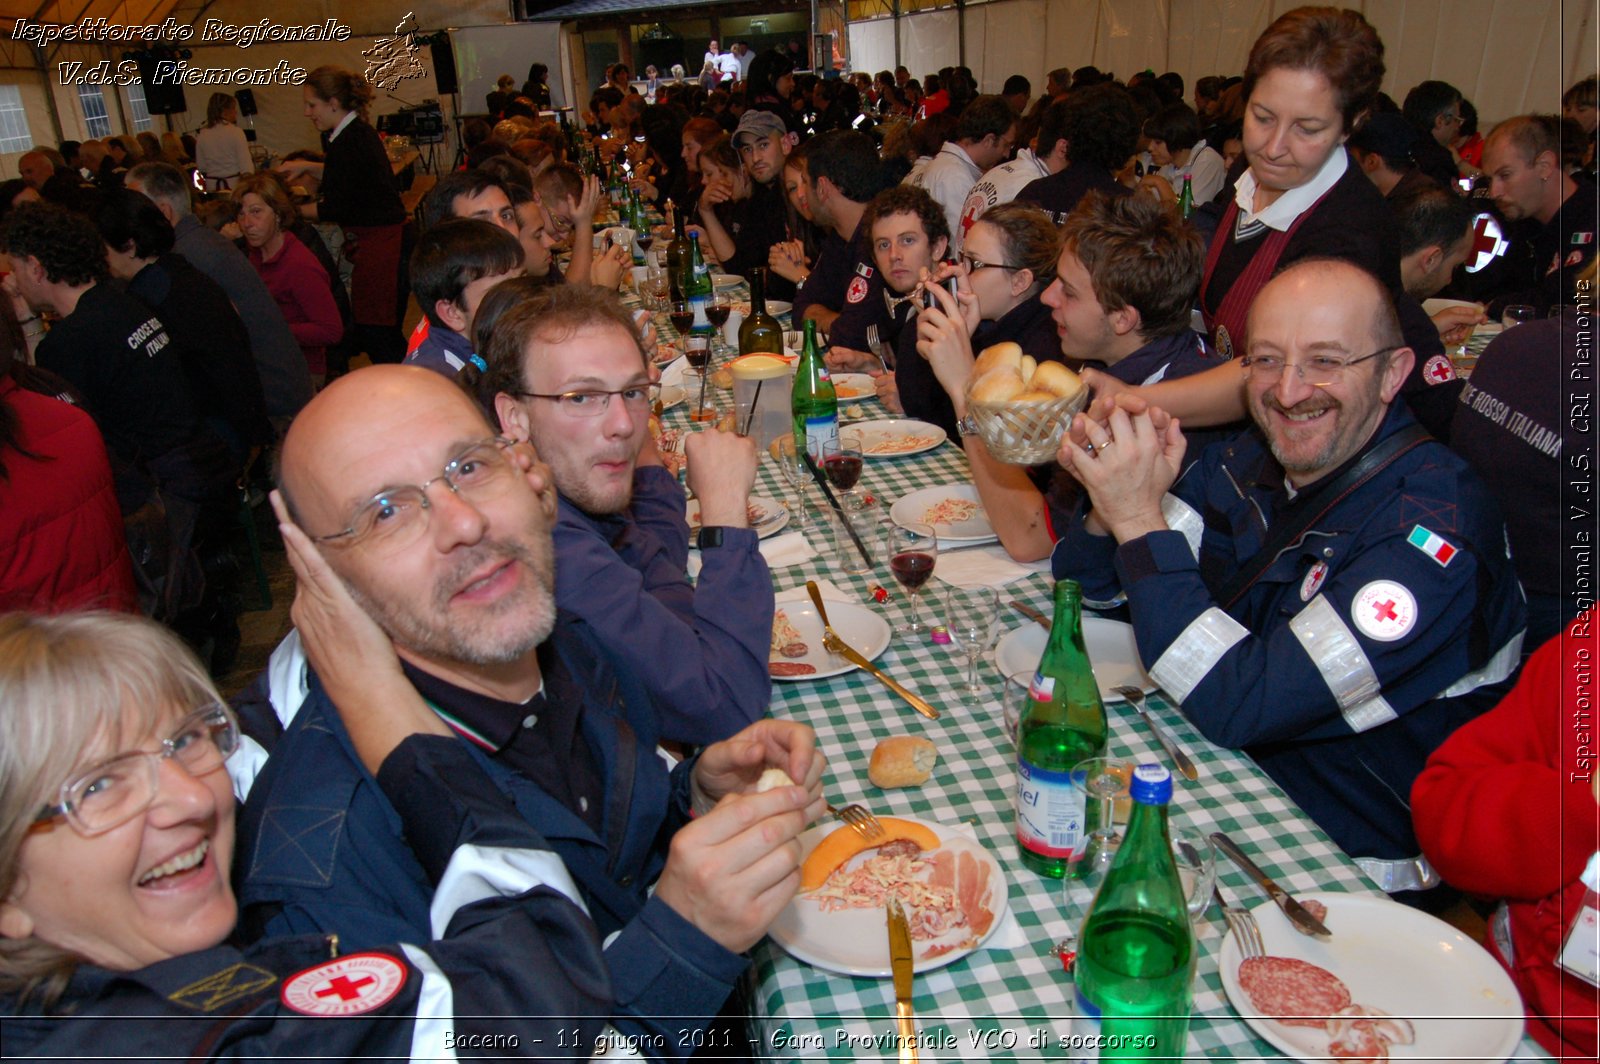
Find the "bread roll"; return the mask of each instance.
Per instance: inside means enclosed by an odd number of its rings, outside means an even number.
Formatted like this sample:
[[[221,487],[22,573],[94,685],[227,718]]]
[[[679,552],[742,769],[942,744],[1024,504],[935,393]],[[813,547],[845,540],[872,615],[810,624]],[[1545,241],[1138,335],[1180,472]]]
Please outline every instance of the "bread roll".
[[[1024,356],[1021,347],[1014,342],[1006,341],[989,346],[978,356],[975,362],[973,372],[974,377],[980,376],[994,369],[1004,367],[1019,368]]]
[[[1009,401],[1025,389],[1025,385],[1017,369],[1002,366],[974,379],[969,387],[969,399],[976,402],[993,403]]]
[[[1060,398],[1067,398],[1075,396],[1085,388],[1081,377],[1063,364],[1055,362],[1045,362],[1039,364],[1030,385],[1033,390],[1047,391]]]
[[[1030,389],[1012,398],[1011,403],[1022,404],[1028,404],[1052,402],[1060,398],[1052,392],[1039,389]]]
[[[1022,378],[1025,384],[1031,384],[1032,379],[1036,371],[1038,363],[1032,356],[1024,355],[1021,360],[1020,370]]]
[[[930,739],[908,736],[898,736],[881,741],[874,750],[869,765],[869,778],[874,785],[883,789],[919,786],[928,780],[938,757],[937,748]]]
[[[756,783],[756,793],[762,793],[780,787],[793,786],[795,782],[783,768],[772,767],[765,770]]]

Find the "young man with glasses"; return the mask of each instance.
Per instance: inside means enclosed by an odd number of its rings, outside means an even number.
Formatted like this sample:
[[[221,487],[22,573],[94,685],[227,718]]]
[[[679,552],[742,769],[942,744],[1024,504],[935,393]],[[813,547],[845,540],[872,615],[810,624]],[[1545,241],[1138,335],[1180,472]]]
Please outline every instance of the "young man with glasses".
[[[1347,262],[1302,259],[1264,286],[1250,310],[1245,385],[1255,430],[1210,447],[1184,472],[1185,434],[1160,410],[1112,412],[1103,423],[1083,419],[1076,427],[1089,446],[1066,440],[1059,457],[1086,488],[1092,509],[1056,546],[1054,573],[1083,581],[1087,600],[1127,599],[1141,654],[1154,678],[1205,736],[1220,745],[1244,748],[1382,888],[1415,905],[1441,901],[1438,876],[1420,855],[1406,798],[1429,753],[1459,725],[1498,702],[1517,668],[1525,615],[1500,516],[1487,490],[1462,460],[1425,434],[1396,398],[1413,362],[1388,296],[1378,280]]]
[[[480,403],[495,412],[506,436],[529,440],[551,470],[559,502],[554,531],[558,606],[592,630],[619,666],[645,681],[661,714],[664,738],[696,745],[720,740],[761,717],[770,699],[768,656],[774,607],[770,576],[747,515],[758,459],[752,441],[724,432],[689,433],[685,441],[688,489],[700,503],[700,528],[694,541],[703,564],[694,587],[684,580],[691,540],[682,489],[665,466],[647,427],[653,371],[641,349],[628,312],[613,295],[587,286],[560,286],[539,294],[499,319],[479,389]]]
[[[285,440],[280,479],[286,515],[307,534],[354,599],[393,642],[403,674],[550,846],[528,865],[548,884],[571,876],[605,951],[605,980],[548,967],[544,979],[575,982],[609,1005],[608,1020],[623,1033],[677,1052],[679,1032],[703,1028],[731,993],[751,947],[793,895],[798,879],[798,834],[820,805],[821,762],[810,729],[792,722],[763,721],[668,771],[657,752],[660,720],[646,673],[616,666],[595,631],[556,608],[557,569],[550,533],[558,506],[547,471],[526,444],[496,437],[482,410],[451,382],[414,367],[374,367],[338,380],[306,407]],[[344,954],[433,932],[434,913],[451,913],[452,878],[471,877],[494,853],[458,854],[437,893],[387,797],[352,752],[350,736],[318,676],[283,659],[281,648],[268,677],[282,734],[255,726],[270,756],[250,787],[240,825],[239,866],[244,934],[338,933]],[[556,380],[550,394],[588,393],[603,416],[640,408],[648,377],[593,361],[579,380]],[[782,767],[807,786],[753,793],[766,766]],[[561,575],[579,593],[609,594],[610,588]],[[625,325],[613,339],[638,351]],[[529,390],[546,394],[547,380],[535,375]]]

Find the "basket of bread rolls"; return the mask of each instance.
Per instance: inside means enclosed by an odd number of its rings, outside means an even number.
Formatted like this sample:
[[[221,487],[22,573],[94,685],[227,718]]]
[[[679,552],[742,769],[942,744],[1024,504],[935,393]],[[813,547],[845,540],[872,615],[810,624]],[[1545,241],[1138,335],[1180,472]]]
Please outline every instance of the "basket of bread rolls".
[[[1014,342],[1004,342],[988,347],[977,357],[967,391],[967,409],[993,457],[1011,464],[1034,465],[1052,461],[1071,418],[1087,404],[1088,390],[1078,375],[1058,362],[1037,362]]]

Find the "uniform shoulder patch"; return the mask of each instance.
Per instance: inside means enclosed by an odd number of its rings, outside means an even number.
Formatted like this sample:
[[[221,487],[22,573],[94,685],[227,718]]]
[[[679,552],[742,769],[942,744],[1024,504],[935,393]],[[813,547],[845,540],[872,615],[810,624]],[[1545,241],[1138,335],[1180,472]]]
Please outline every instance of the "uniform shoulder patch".
[[[1458,552],[1458,548],[1452,545],[1442,537],[1417,523],[1407,537],[1407,542],[1435,561],[1442,567],[1447,567]]]
[[[285,980],[280,995],[282,1003],[293,1011],[308,1015],[329,1016],[350,1016],[370,1012],[388,1003],[403,989],[408,977],[407,966],[394,957],[379,952],[363,952],[351,954],[301,971]]]
[[[1310,568],[1303,579],[1300,590],[1300,596],[1303,602],[1309,602],[1311,598],[1315,596],[1325,581],[1328,571],[1328,566],[1323,561],[1317,561]]]
[[[862,276],[856,276],[851,280],[846,293],[846,301],[851,304],[859,304],[867,297],[869,287],[867,282]]]
[[[1447,356],[1437,354],[1429,358],[1422,372],[1423,378],[1431,385],[1439,385],[1458,378],[1453,364]]]
[[[1351,603],[1351,617],[1357,628],[1370,639],[1381,642],[1399,640],[1414,627],[1417,620],[1417,609],[1415,597],[1406,587],[1394,581],[1378,580],[1367,583],[1357,593]]]
[[[168,1000],[179,1006],[205,1012],[214,1012],[242,998],[266,989],[277,981],[276,975],[268,970],[242,962],[234,964],[168,995]]]

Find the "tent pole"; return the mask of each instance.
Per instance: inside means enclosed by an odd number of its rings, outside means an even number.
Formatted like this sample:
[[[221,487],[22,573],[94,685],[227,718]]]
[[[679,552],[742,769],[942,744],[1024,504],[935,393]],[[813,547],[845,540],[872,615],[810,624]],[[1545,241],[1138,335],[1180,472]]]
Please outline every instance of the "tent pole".
[[[901,0],[892,0],[892,11],[894,46],[894,60],[896,69],[902,64],[900,35]]]
[[[955,0],[958,19],[958,65],[967,66],[966,49],[965,18],[965,0]]]

